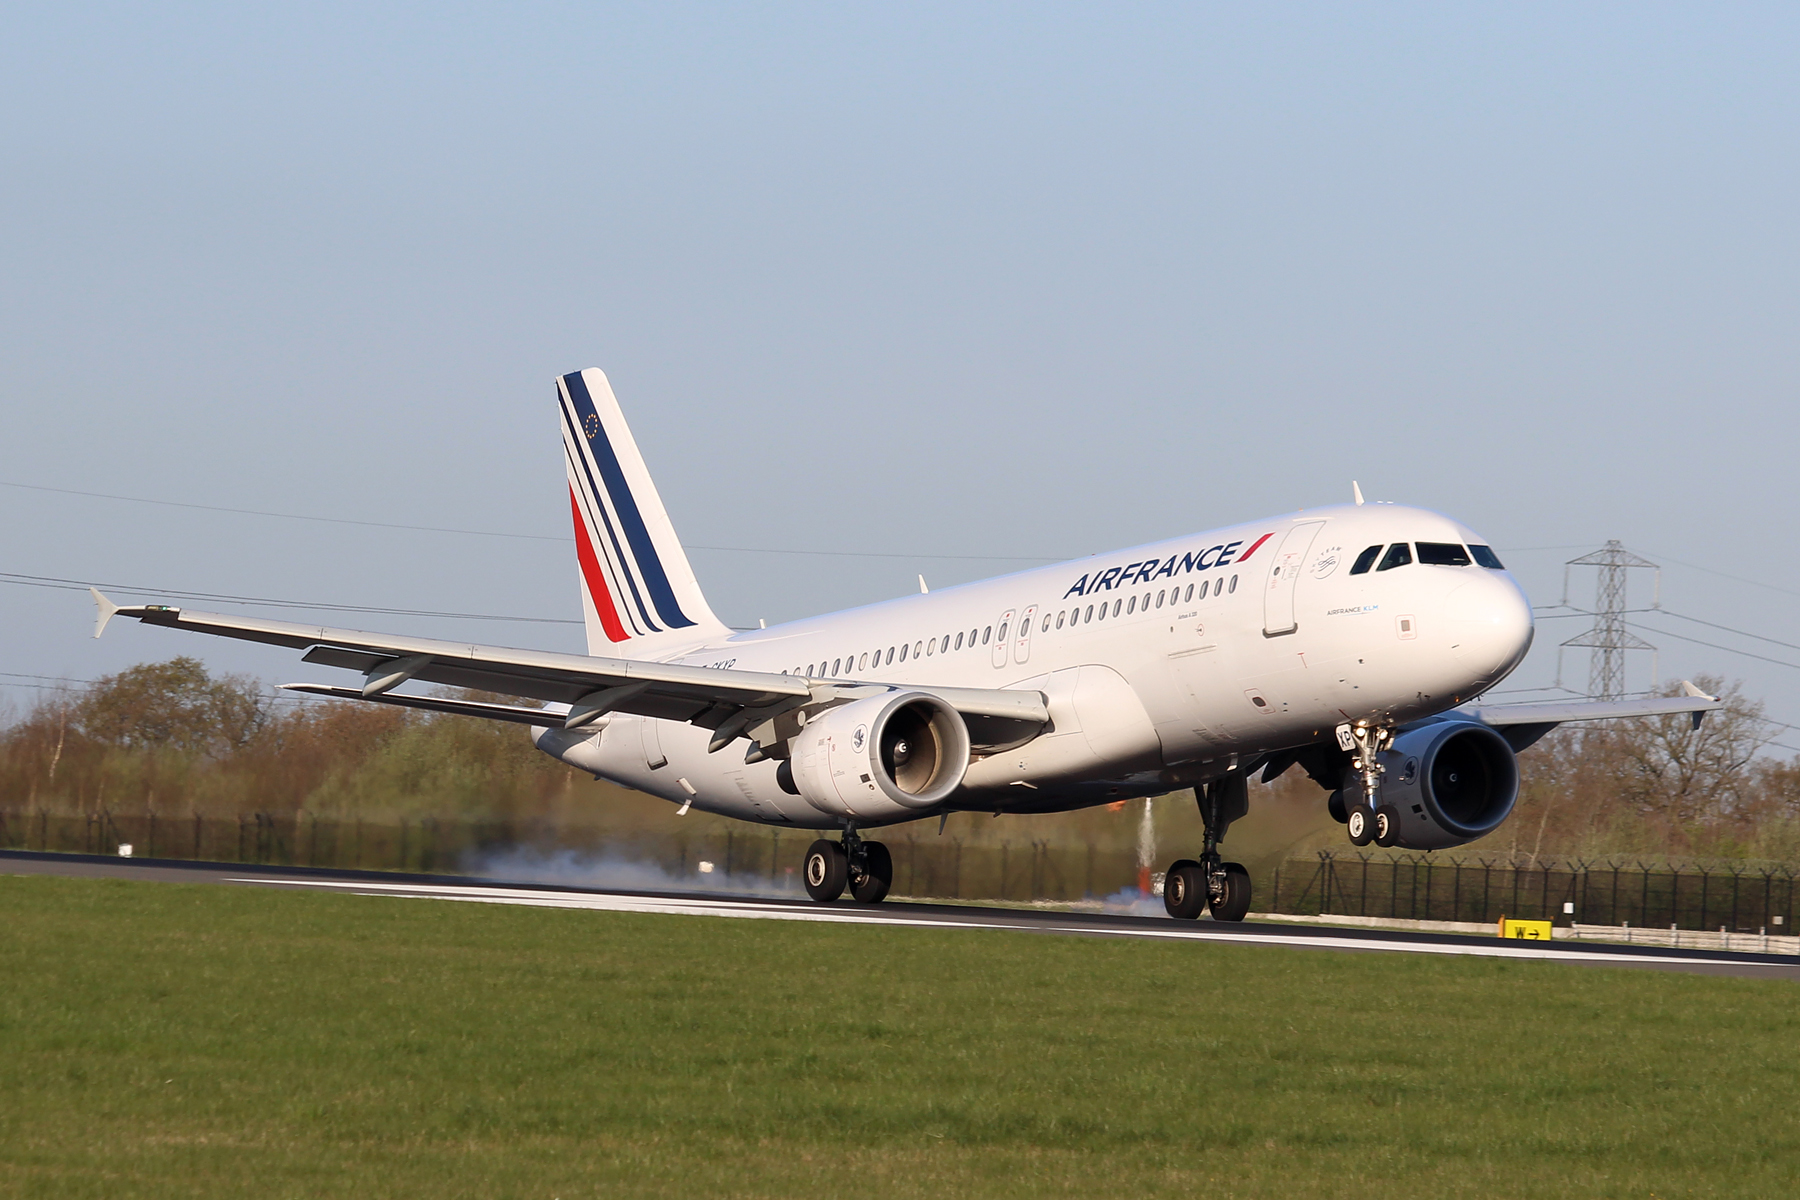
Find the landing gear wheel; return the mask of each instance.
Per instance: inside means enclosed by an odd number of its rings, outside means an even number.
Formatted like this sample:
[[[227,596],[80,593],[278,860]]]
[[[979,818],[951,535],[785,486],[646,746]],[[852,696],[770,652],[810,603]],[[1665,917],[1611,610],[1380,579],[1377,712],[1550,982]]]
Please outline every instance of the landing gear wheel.
[[[1384,805],[1376,810],[1373,824],[1374,828],[1373,839],[1376,845],[1383,847],[1391,847],[1398,842],[1400,831],[1399,812],[1391,806]]]
[[[1191,860],[1180,860],[1170,866],[1165,876],[1164,889],[1165,908],[1170,916],[1177,919],[1191,920],[1199,918],[1207,903],[1207,885],[1205,872],[1200,864]]]
[[[1220,895],[1211,900],[1211,914],[1215,921],[1241,922],[1250,909],[1251,899],[1251,881],[1248,872],[1241,864],[1224,862],[1223,867],[1223,887]]]
[[[1358,847],[1368,845],[1373,835],[1373,822],[1371,815],[1365,807],[1359,806],[1348,811],[1346,823],[1350,842]]]
[[[890,853],[884,844],[876,842],[864,842],[862,870],[850,871],[850,888],[853,898],[859,902],[869,904],[880,903],[886,896],[891,886],[893,875],[893,867]]]
[[[811,845],[804,860],[804,880],[807,893],[814,901],[829,902],[838,899],[844,891],[848,876],[848,861],[846,853],[840,844],[820,838]]]

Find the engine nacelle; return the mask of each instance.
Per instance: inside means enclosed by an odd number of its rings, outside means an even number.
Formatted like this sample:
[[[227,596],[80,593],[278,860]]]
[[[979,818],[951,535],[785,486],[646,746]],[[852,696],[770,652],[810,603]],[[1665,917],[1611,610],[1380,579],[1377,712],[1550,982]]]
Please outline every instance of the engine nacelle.
[[[1448,848],[1466,844],[1495,830],[1510,814],[1518,797],[1519,777],[1514,750],[1498,732],[1478,722],[1454,720],[1429,723],[1400,734],[1380,758],[1386,769],[1381,781],[1382,802],[1400,813],[1398,846],[1423,850]],[[1354,802],[1361,784],[1354,772],[1346,777],[1345,790]]]
[[[961,783],[970,761],[970,737],[962,715],[940,698],[923,692],[902,692],[860,700],[828,710],[810,721],[792,741],[790,751],[791,776],[800,795],[815,808],[830,815],[869,820],[892,820],[913,817],[945,800]]]

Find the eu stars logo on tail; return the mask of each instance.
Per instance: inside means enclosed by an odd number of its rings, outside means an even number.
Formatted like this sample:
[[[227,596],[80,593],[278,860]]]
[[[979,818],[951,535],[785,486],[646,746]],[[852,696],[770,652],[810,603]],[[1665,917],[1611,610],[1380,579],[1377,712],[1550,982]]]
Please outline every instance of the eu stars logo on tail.
[[[708,607],[604,372],[592,368],[558,379],[566,461],[589,653],[653,659],[729,632]]]

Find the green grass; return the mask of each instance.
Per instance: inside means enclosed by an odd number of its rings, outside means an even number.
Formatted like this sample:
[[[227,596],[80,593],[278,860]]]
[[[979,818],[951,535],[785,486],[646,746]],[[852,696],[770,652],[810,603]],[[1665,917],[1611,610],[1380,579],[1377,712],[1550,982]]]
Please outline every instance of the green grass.
[[[1059,1196],[1780,1196],[1800,1186],[1800,1074],[1794,1069],[1800,995],[1791,984],[1510,962],[528,909],[198,886],[0,877],[0,1194],[24,1196]]]

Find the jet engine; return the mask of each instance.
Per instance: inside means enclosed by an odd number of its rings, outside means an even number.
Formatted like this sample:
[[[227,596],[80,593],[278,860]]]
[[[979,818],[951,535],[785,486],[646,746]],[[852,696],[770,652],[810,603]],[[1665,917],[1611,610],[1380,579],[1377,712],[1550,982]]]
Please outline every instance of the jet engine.
[[[1502,735],[1486,725],[1471,721],[1451,720],[1425,723],[1400,733],[1380,758],[1386,769],[1381,781],[1381,804],[1392,807],[1399,816],[1397,846],[1420,850],[1443,849],[1466,844],[1494,831],[1510,814],[1518,796],[1519,778],[1514,750]],[[1344,801],[1359,803],[1361,783],[1354,771],[1347,773],[1340,795],[1333,797],[1333,808]]]
[[[961,714],[940,698],[923,692],[902,692],[860,700],[830,709],[811,719],[791,743],[789,765],[794,788],[811,806],[830,815],[869,821],[891,821],[912,818],[944,801],[961,783],[970,761],[970,735]]]

